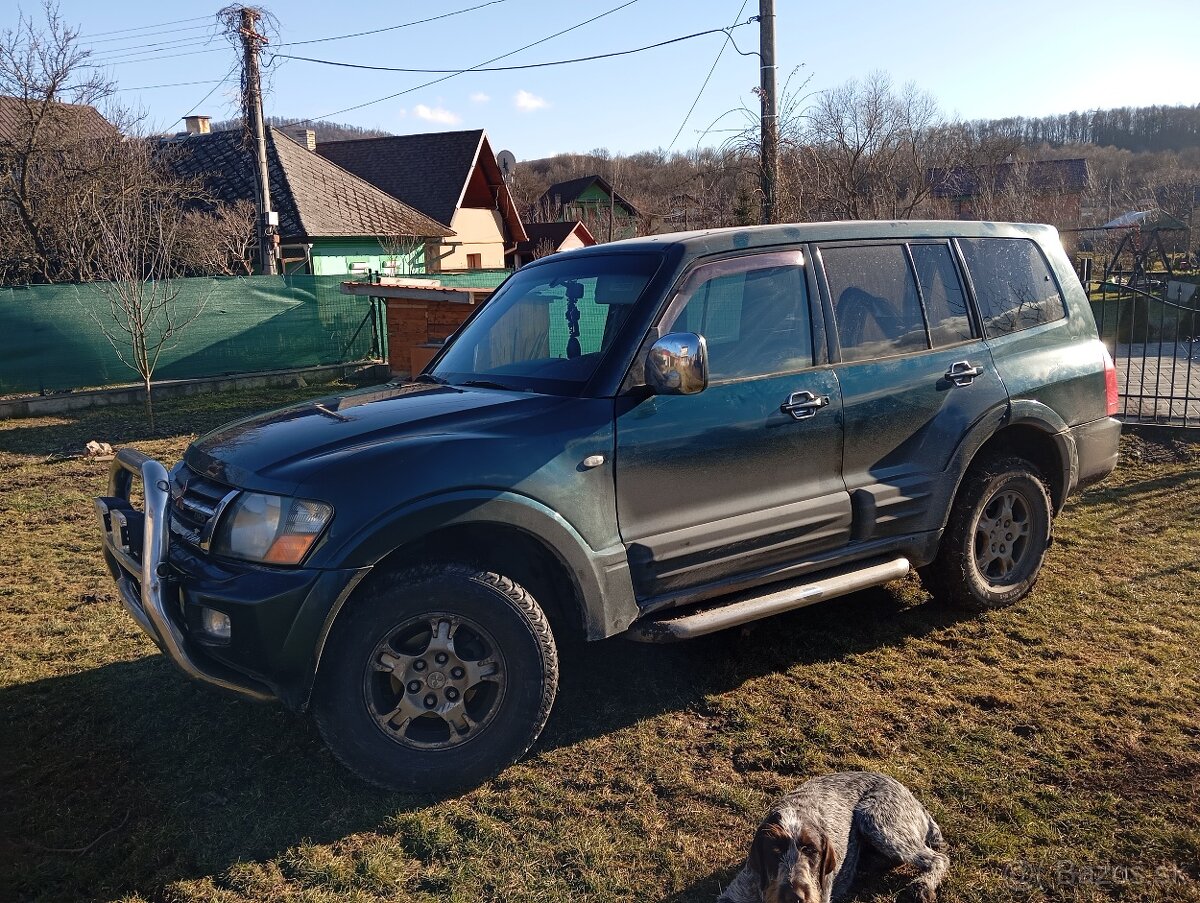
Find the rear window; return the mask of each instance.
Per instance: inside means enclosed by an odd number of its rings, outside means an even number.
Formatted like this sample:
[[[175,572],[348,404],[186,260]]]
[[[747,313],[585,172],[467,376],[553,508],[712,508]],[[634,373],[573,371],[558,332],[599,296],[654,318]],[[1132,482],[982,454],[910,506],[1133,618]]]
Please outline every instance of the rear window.
[[[932,345],[936,348],[968,341],[974,337],[965,296],[948,243],[932,244],[912,244],[910,248],[928,319]]]
[[[822,257],[832,299],[843,361],[859,361],[924,350],[929,347],[917,287],[902,244],[848,247],[822,247]]]
[[[970,274],[986,336],[994,338],[1062,319],[1065,315],[1062,295],[1045,259],[1035,243],[1027,239],[986,238],[982,239],[960,239],[959,243]]]

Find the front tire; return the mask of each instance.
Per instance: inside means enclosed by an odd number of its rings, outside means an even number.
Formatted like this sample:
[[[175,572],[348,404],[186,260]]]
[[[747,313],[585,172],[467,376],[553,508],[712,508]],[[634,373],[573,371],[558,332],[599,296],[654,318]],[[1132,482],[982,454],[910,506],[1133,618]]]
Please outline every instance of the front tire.
[[[496,574],[461,565],[437,565],[400,571],[354,602],[336,622],[327,644],[314,694],[314,714],[322,736],[338,760],[367,781],[392,790],[438,793],[479,784],[522,756],[538,737],[549,715],[557,689],[558,655],[547,619],[533,597],[516,582]]]
[[[923,583],[935,599],[967,610],[983,610],[1000,607],[1019,601],[1033,590],[1051,540],[1052,508],[1044,477],[1031,462],[1016,456],[985,458],[971,466],[955,499],[936,560],[919,571]]]

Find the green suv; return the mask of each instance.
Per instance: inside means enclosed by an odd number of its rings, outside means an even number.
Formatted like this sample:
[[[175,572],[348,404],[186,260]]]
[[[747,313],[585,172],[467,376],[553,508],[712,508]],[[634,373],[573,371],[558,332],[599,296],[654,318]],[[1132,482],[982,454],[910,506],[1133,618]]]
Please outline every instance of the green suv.
[[[301,404],[225,426],[195,442],[172,471],[130,449],[118,453],[108,497],[97,500],[108,563],[129,612],[182,670],[202,681],[313,713],[330,748],[356,773],[386,787],[431,790],[478,783],[524,753],[542,731],[555,697],[559,656],[569,639],[671,641],[705,634],[918,572],[937,601],[978,608],[1001,606],[1030,593],[1050,543],[1053,519],[1071,492],[1114,469],[1119,435],[1115,372],[1055,230],[1046,226],[948,222],[848,222],[720,230],[658,236],[552,255],[517,271],[458,331],[423,372],[411,381]],[[142,482],[144,506],[129,502],[134,480]]]

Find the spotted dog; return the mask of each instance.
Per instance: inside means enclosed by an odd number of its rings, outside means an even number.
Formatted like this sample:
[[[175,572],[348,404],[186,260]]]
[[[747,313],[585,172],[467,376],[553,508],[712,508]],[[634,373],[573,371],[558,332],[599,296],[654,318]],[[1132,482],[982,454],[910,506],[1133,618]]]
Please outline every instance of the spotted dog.
[[[889,776],[872,772],[845,772],[813,778],[775,803],[755,834],[745,866],[721,895],[717,903],[828,903],[846,898],[863,856],[873,855],[893,865],[904,863],[915,867],[920,873],[911,886],[914,898],[922,903],[932,903],[949,865],[941,830],[930,814],[905,786]]]

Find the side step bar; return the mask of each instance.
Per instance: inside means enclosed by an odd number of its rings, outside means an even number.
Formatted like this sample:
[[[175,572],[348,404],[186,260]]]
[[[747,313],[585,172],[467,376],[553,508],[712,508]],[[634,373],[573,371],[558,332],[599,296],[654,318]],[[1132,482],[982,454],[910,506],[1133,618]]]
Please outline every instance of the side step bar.
[[[904,556],[892,559],[858,564],[810,577],[740,593],[670,617],[659,617],[635,622],[623,636],[639,642],[662,643],[684,640],[715,632],[818,602],[855,592],[904,577],[911,569],[910,563]]]

